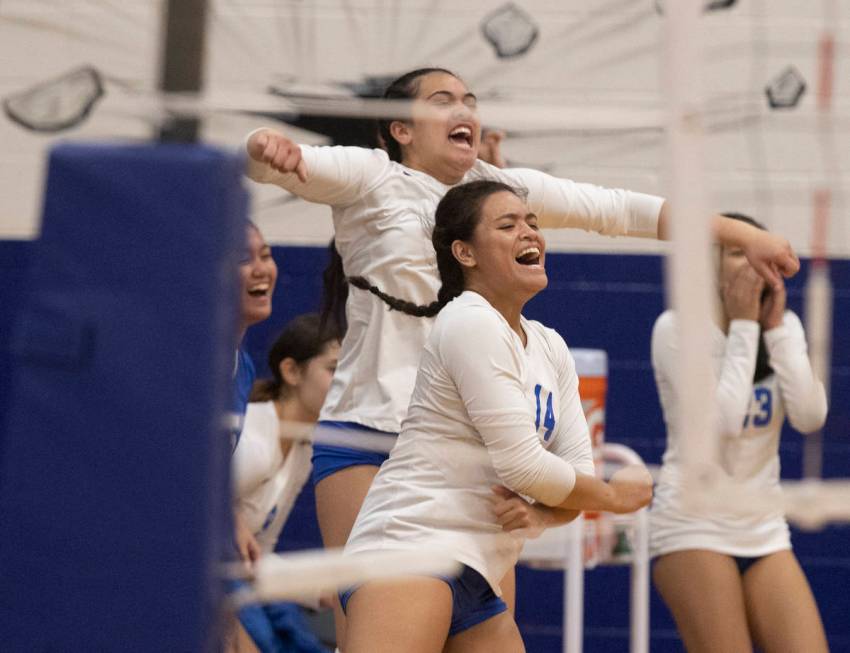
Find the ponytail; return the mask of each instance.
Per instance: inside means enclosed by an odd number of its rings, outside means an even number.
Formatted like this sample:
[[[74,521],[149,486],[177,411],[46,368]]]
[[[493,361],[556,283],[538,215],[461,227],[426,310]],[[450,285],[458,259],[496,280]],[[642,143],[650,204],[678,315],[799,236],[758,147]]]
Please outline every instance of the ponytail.
[[[342,259],[335,246],[335,239],[331,239],[328,248],[328,263],[323,273],[323,289],[322,304],[319,321],[319,331],[322,335],[331,334],[344,334],[347,329],[347,324],[345,312],[345,306],[348,295],[348,288],[344,271]]]
[[[385,293],[362,276],[356,276],[354,277],[348,277],[348,283],[360,289],[370,292],[378,297],[388,305],[392,310],[396,310],[415,317],[433,317],[446,305],[438,300],[426,305],[418,305],[411,302],[394,297]]]
[[[250,396],[250,402],[282,399],[287,390],[287,385],[282,376],[280,365],[286,359],[291,359],[301,367],[317,356],[321,355],[328,343],[340,340],[342,334],[331,329],[323,332],[319,329],[320,315],[313,313],[307,313],[296,317],[287,324],[270,348],[267,361],[271,378],[259,380],[255,383]]]

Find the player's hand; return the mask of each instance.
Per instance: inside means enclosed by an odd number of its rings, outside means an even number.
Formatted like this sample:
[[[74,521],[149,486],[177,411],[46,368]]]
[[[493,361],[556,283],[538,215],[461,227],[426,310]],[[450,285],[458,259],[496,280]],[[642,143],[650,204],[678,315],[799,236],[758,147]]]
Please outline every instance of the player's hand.
[[[308,177],[306,165],[303,160],[300,146],[281,134],[272,130],[264,129],[251,135],[247,144],[247,150],[250,157],[254,160],[268,165],[279,172],[286,174],[294,172],[302,183],[306,182]]]
[[[799,271],[800,265],[798,258],[785,238],[759,229],[753,228],[747,240],[743,245],[744,253],[752,266],[771,288],[776,290],[783,284],[782,277],[791,277]]]
[[[491,507],[497,521],[505,532],[524,530],[530,531],[524,535],[528,537],[537,537],[548,525],[545,511],[541,510],[504,486],[492,486]]]
[[[758,321],[761,305],[760,300],[765,282],[763,278],[759,276],[751,266],[744,264],[741,259],[741,267],[736,271],[722,289],[724,305],[729,319],[742,319]]]
[[[505,137],[505,132],[501,131],[485,130],[482,133],[478,153],[478,158],[499,168],[505,168],[507,163],[501,152],[501,144]]]
[[[234,516],[234,537],[237,550],[247,569],[251,571],[255,562],[261,557],[261,549],[253,534],[239,513],[235,511]]]
[[[781,283],[779,289],[775,288],[771,288],[762,302],[760,312],[759,321],[764,331],[772,329],[779,326],[783,323],[783,318],[786,305],[787,295],[784,283]]]
[[[614,503],[610,511],[619,514],[633,512],[648,505],[652,499],[652,492],[653,480],[645,466],[638,464],[623,467],[614,473],[609,482],[615,496]]]

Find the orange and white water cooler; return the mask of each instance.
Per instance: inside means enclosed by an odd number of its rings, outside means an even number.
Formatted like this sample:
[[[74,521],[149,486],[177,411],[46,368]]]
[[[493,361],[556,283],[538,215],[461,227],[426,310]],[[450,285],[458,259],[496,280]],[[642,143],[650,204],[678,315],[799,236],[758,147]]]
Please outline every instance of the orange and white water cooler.
[[[579,393],[589,429],[597,476],[602,478],[604,465],[601,452],[605,439],[605,415],[608,378],[608,360],[606,351],[597,349],[571,349],[579,379]],[[608,558],[614,544],[614,534],[610,520],[595,512],[584,511],[584,550],[585,566],[592,567]]]

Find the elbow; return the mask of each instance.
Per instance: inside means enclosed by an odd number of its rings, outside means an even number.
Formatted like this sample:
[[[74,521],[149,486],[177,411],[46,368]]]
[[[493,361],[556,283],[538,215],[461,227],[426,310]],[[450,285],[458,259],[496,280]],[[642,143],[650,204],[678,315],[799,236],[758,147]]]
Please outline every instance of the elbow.
[[[509,489],[516,493],[531,497],[537,501],[541,500],[534,494],[534,483],[530,473],[510,465],[497,465],[495,468],[497,474],[502,483]]]
[[[789,414],[789,422],[794,429],[805,435],[816,433],[822,429],[826,421],[827,412],[825,402],[822,411],[800,411],[800,414]]]
[[[822,429],[826,421],[828,410],[826,395],[823,385],[818,383],[816,392],[808,400],[795,405],[788,405],[788,421],[794,429],[803,434],[816,433]]]
[[[496,466],[496,471],[503,484],[511,490],[519,494],[527,496],[544,505],[551,507],[556,506],[563,501],[565,493],[565,487],[559,487],[557,483],[548,483],[539,478],[540,474],[532,470],[509,465]]]

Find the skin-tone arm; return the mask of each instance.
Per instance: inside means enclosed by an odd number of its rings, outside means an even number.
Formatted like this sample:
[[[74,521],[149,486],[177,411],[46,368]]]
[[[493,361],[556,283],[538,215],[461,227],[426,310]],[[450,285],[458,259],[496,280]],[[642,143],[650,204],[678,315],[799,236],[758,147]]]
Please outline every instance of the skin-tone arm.
[[[261,555],[261,549],[251,531],[238,511],[234,511],[234,537],[237,550],[246,568],[250,571],[255,563]]]
[[[498,522],[506,532],[522,529],[543,529],[568,523],[577,517],[582,510],[605,511],[621,514],[635,511],[649,504],[652,497],[652,478],[643,465],[630,465],[617,471],[608,483],[590,475],[577,474],[575,486],[566,499],[559,506],[546,506],[539,503],[530,503],[519,495],[502,486],[493,486],[492,509]]]
[[[568,523],[575,519],[582,511],[571,509],[564,509],[549,507],[539,503],[530,503],[521,496],[503,486],[492,486],[492,509],[497,521],[505,531],[511,531],[523,529],[539,530]]]
[[[800,267],[798,259],[785,238],[756,228],[746,223],[715,214],[712,219],[712,230],[714,238],[724,245],[741,247],[750,263],[771,287],[778,289],[782,286],[782,276],[789,277],[797,273]],[[658,239],[663,240],[668,239],[670,232],[670,212],[669,205],[666,201],[662,206],[658,222]]]
[[[608,483],[593,476],[577,474],[575,486],[565,500],[554,508],[568,510],[580,510],[605,511],[620,514],[633,512],[649,504],[652,498],[652,479],[645,467],[641,465],[629,465],[614,473]]]

